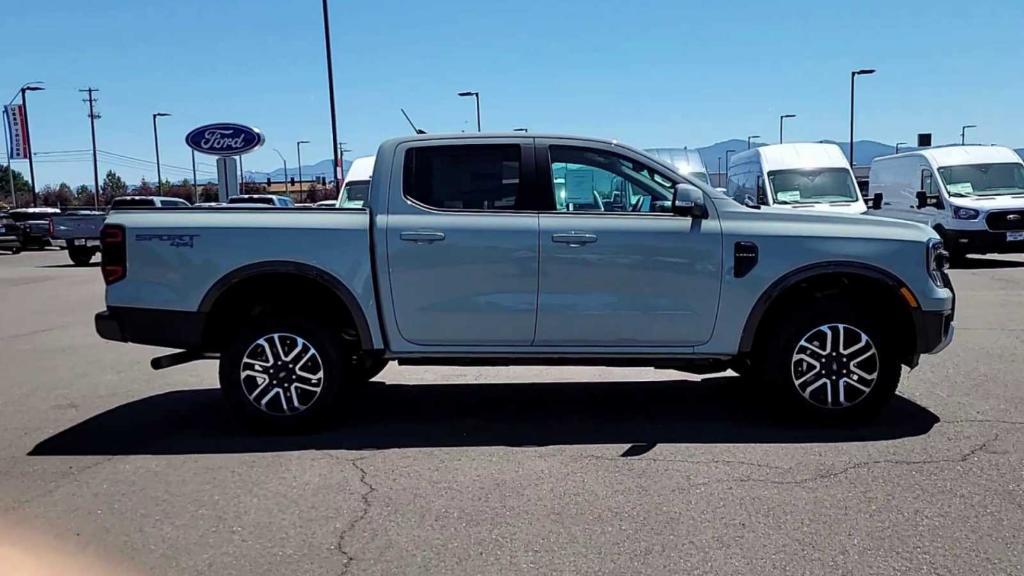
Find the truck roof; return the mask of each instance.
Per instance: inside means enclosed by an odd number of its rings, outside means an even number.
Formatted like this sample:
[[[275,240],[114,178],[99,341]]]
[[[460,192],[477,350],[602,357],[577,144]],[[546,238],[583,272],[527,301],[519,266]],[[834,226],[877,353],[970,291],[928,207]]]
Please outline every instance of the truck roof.
[[[822,168],[848,168],[849,164],[845,155],[836,144],[828,143],[788,143],[762,146],[733,155],[730,159],[730,165],[745,163],[756,157],[760,157],[762,163],[767,169],[776,170]]]
[[[972,164],[1001,163],[1019,163],[1023,161],[1016,152],[1009,148],[1002,146],[968,145],[957,145],[955,146],[946,146],[916,150],[904,153],[876,158],[873,162],[885,161],[894,158],[898,158],[918,156],[926,158],[936,166],[950,166]]]

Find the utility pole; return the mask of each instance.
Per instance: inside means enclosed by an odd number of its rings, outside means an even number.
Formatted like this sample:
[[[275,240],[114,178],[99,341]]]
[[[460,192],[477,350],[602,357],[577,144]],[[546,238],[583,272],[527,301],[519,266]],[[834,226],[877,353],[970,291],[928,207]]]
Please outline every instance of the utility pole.
[[[29,126],[29,117],[27,105],[26,92],[31,91],[39,91],[45,89],[38,86],[26,86],[21,87],[20,91],[24,124],[25,140],[29,165],[31,189],[32,191],[33,207],[38,206],[38,198],[36,192],[34,173],[33,151],[34,149],[32,145]]]
[[[340,185],[341,177],[337,174],[342,171],[342,167],[341,160],[339,156],[339,145],[338,138],[334,88],[332,55],[331,44],[330,24],[328,4],[328,0],[322,0],[322,5],[327,71],[327,77],[329,88],[329,93],[331,120],[332,139],[334,152],[335,170],[335,187],[336,197],[340,196]]]
[[[91,133],[92,155],[94,178],[94,209],[99,210],[99,195],[100,189],[99,184],[95,124],[95,120],[101,118],[101,115],[95,112],[94,105],[96,100],[93,96],[93,92],[97,92],[100,90],[90,87],[86,89],[80,89],[79,92],[84,92],[88,94],[87,98],[82,101],[88,103],[89,107],[89,114]]]

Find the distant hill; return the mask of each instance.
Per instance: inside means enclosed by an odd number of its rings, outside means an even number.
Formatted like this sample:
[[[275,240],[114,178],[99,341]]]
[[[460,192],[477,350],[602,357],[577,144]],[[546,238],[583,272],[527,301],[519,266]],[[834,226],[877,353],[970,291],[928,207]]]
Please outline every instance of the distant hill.
[[[298,178],[299,172],[297,167],[289,165],[288,170],[286,175],[284,168],[279,168],[269,172],[245,170],[245,178],[260,182],[264,181],[269,177],[274,181],[282,181],[290,177]],[[303,165],[301,169],[302,177],[305,180],[322,176],[326,177],[329,181],[333,179],[333,159],[326,159],[311,165]],[[351,165],[351,161],[347,159],[343,161],[343,168],[346,173],[348,169]]]

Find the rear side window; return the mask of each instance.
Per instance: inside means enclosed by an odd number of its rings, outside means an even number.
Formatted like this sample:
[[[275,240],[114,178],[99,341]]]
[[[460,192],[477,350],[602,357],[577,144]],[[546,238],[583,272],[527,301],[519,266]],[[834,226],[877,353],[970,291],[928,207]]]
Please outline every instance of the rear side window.
[[[521,190],[520,146],[514,145],[461,145],[411,148],[406,152],[403,179],[403,190],[406,197],[428,207],[449,210],[511,210],[520,209],[524,199]]]
[[[152,207],[156,205],[155,200],[148,198],[125,198],[123,199],[115,198],[111,203],[110,207],[113,209],[131,207]]]

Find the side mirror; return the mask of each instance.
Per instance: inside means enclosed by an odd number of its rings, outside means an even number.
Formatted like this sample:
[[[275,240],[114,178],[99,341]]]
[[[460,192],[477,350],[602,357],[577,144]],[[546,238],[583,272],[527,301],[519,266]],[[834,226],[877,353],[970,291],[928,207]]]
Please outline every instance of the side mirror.
[[[929,196],[925,190],[920,190],[916,192],[917,206],[918,209],[929,207],[940,209],[944,208],[944,204],[942,201],[941,196],[937,194]]]
[[[872,196],[870,209],[875,210],[880,210],[882,206],[883,200],[883,193],[877,192]]]
[[[698,219],[703,219],[708,217],[708,210],[705,204],[704,195],[700,189],[690,184],[682,183],[675,186],[672,204],[672,212],[680,216]]]
[[[760,210],[762,206],[753,197],[746,193],[743,198],[743,205],[748,208]]]
[[[762,176],[758,176],[756,183],[756,200],[757,204],[762,205],[768,205],[767,195],[765,189],[764,180]]]

